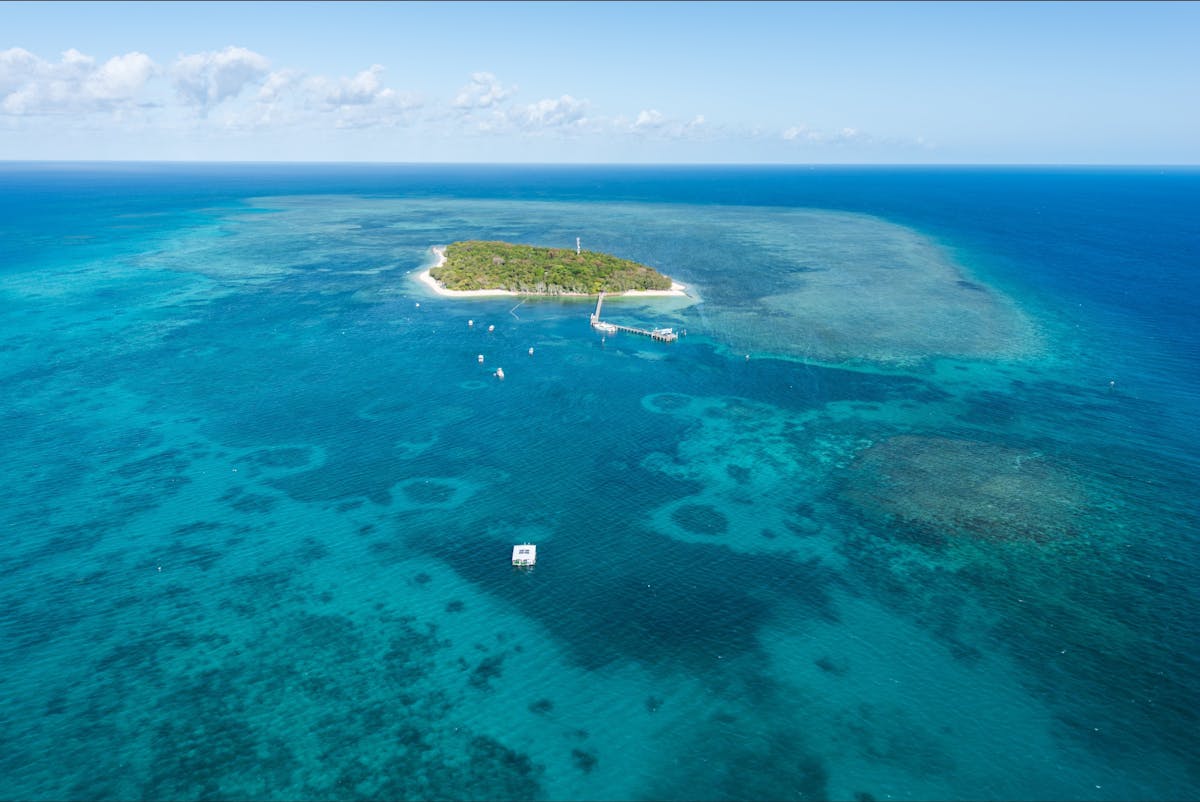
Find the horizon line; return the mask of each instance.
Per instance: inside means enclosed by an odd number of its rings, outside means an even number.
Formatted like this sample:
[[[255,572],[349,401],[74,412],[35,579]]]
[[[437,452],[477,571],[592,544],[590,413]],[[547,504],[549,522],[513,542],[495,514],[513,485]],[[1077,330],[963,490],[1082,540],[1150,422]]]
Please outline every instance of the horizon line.
[[[281,160],[231,159],[63,159],[0,159],[0,165],[79,164],[112,165],[244,165],[332,166],[481,167],[658,167],[702,168],[709,167],[823,168],[1053,168],[1175,169],[1200,168],[1200,163],[1114,162],[738,162],[608,162],[468,161],[385,161],[363,160]]]

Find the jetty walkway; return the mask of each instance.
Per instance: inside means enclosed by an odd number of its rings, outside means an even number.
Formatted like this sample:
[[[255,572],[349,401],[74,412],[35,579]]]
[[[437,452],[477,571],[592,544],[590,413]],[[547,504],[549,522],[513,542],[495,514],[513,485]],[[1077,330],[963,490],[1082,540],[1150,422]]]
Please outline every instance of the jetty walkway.
[[[601,320],[600,314],[605,293],[600,291],[598,298],[596,308],[590,317],[591,326],[597,330],[606,333],[615,333],[619,331],[645,336],[660,342],[673,342],[678,339],[678,334],[671,328],[645,329],[615,324]]]

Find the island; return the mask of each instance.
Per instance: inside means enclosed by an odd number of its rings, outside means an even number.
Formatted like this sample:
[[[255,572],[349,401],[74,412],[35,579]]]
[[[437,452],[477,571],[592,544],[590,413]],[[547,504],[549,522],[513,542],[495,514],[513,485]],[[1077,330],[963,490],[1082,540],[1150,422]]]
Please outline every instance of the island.
[[[685,295],[685,287],[648,266],[603,253],[578,249],[541,247],[497,241],[470,240],[432,248],[438,262],[418,277],[442,295],[595,295],[602,293],[632,295]]]

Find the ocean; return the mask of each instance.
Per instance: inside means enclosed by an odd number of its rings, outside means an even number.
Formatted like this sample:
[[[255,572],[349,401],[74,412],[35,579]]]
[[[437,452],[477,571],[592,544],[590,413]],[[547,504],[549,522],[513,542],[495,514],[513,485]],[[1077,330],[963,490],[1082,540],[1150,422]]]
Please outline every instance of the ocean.
[[[7,492],[0,514],[0,799],[552,799],[1120,800],[1200,797],[1200,457],[1200,169],[732,167],[43,163],[0,163],[0,462]],[[648,264],[688,286],[690,298],[608,298],[606,320],[681,332],[674,344],[589,328],[590,298],[441,298],[415,279],[439,244],[482,238],[568,248],[582,246]],[[531,571],[509,565],[514,543],[539,546]]]

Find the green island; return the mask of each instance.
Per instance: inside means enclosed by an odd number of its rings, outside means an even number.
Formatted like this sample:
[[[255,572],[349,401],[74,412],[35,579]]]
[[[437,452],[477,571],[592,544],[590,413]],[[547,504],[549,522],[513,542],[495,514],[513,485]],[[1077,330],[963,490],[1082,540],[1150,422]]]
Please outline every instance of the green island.
[[[499,289],[525,294],[546,295],[616,293],[634,290],[670,290],[672,280],[647,266],[607,254],[584,250],[580,252],[567,248],[550,248],[493,241],[459,241],[446,246],[444,263],[429,270],[430,276],[449,290],[463,291]]]

